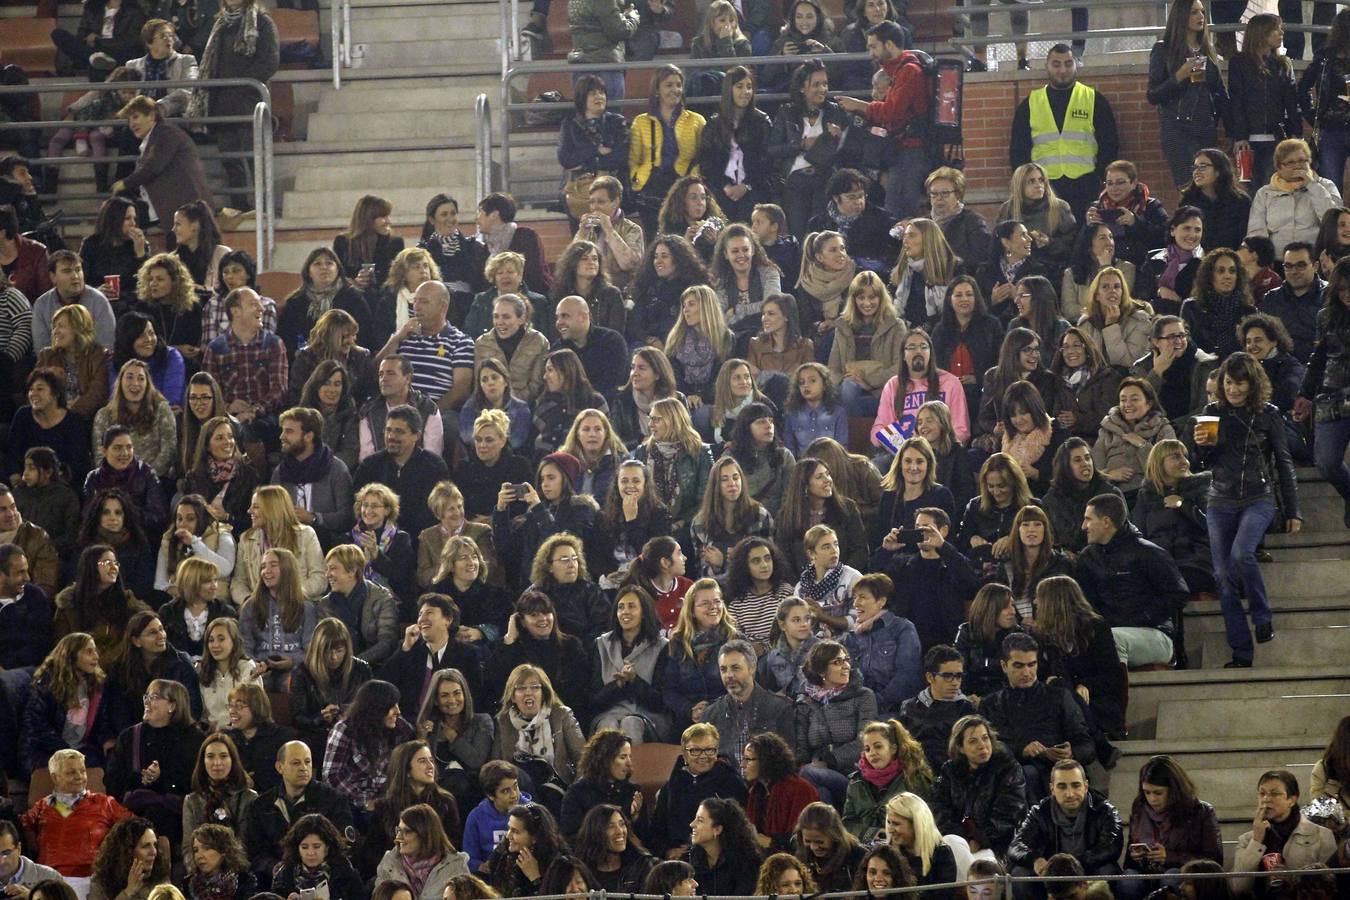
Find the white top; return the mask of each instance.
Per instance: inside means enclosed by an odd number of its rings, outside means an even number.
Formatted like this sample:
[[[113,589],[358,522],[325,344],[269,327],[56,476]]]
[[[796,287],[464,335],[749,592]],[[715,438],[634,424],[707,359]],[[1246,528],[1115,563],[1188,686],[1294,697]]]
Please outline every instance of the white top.
[[[818,112],[814,124],[808,117],[803,117],[803,139],[820,137],[823,133],[824,125],[823,114]],[[804,154],[799,154],[794,161],[790,173],[810,167],[811,163],[806,160]]]

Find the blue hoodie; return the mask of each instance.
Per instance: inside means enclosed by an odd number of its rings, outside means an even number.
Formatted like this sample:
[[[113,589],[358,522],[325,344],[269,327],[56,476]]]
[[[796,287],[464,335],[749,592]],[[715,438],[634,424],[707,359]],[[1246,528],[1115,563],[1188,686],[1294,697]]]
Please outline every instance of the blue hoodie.
[[[487,859],[506,833],[508,815],[498,811],[490,798],[485,798],[468,815],[464,824],[462,849],[469,854],[469,871],[476,876],[480,874],[479,868]],[[531,802],[531,796],[522,792],[519,803],[523,805]]]

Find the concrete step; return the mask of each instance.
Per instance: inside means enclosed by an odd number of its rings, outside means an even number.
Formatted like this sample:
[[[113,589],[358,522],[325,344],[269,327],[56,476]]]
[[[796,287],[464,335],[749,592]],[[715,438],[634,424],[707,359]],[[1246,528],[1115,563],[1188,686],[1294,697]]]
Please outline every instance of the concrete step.
[[[1275,624],[1276,632],[1273,641],[1255,645],[1254,667],[1276,667],[1297,665],[1303,660],[1343,660],[1350,657],[1350,624],[1331,625],[1318,628],[1283,628],[1277,618]],[[1209,669],[1222,667],[1231,657],[1224,633],[1206,633],[1201,644],[1202,667]],[[1346,706],[1350,710],[1350,699]]]
[[[431,65],[451,60],[466,64],[479,64],[488,65],[500,60],[501,50],[498,38],[488,34],[479,35],[456,32],[456,36],[423,40],[357,41],[365,46],[365,56],[361,67],[377,69],[387,66]]]
[[[458,184],[452,182],[427,186],[405,187],[387,187],[388,182],[380,184],[353,182],[356,186],[345,189],[305,191],[289,191],[284,194],[285,209],[289,227],[297,227],[289,220],[340,217],[344,215],[349,219],[355,203],[363,194],[374,193],[390,201],[401,219],[411,218],[416,224],[424,220],[425,204],[434,193],[444,191],[467,198],[472,196],[472,172],[466,170]]]
[[[331,90],[322,96],[317,111],[329,114],[365,114],[373,109],[390,108],[411,109],[457,109],[472,110],[476,96],[486,90],[491,94],[490,87],[474,83],[452,82],[441,85],[422,79],[407,79],[394,82],[355,82],[335,92]]]
[[[1168,701],[1202,703],[1216,696],[1232,699],[1258,699],[1300,693],[1350,693],[1350,666],[1332,667],[1228,670],[1224,669],[1198,669],[1132,673],[1130,677],[1129,696],[1126,718],[1130,737],[1134,740],[1149,739],[1155,737],[1159,702]]]
[[[1276,767],[1316,760],[1323,751],[1335,722],[1328,725],[1324,733],[1312,735],[1282,735],[1275,737],[1241,734],[1229,729],[1215,733],[1225,736],[1197,738],[1130,740],[1116,743],[1122,754],[1116,768],[1136,773],[1151,756],[1166,754],[1175,759],[1184,769],[1249,766]]]
[[[410,15],[394,16],[383,10],[363,10],[359,17],[353,10],[352,23],[353,42],[366,44],[404,41],[409,39],[426,40],[437,38],[453,39],[460,38],[480,38],[494,40],[500,38],[500,18],[495,8],[484,7],[484,12],[459,13],[440,15]]]
[[[456,181],[464,183],[471,180],[474,151],[470,149],[446,150],[433,160],[409,160],[399,153],[378,161],[365,154],[334,159],[324,158],[303,166],[297,171],[294,192],[342,190],[354,184],[372,184],[387,180],[391,168],[397,171],[400,184],[407,187],[435,187]]]
[[[1324,740],[1350,706],[1350,694],[1340,693],[1319,696],[1314,691],[1303,691],[1298,694],[1276,698],[1254,699],[1212,699],[1202,703],[1184,700],[1163,700],[1158,703],[1157,736],[1160,742],[1192,739],[1197,740],[1218,735],[1240,734],[1256,737],[1317,737]],[[1320,654],[1314,658],[1329,658]]]
[[[1319,628],[1344,624],[1350,621],[1350,596],[1337,595],[1325,597],[1282,598],[1272,601],[1272,609],[1276,617],[1276,627],[1292,629]],[[1222,615],[1219,604],[1215,602],[1192,602],[1186,606],[1185,619],[1188,643],[1201,639],[1205,634],[1222,633],[1224,629]]]
[[[358,115],[319,113],[309,116],[308,139],[316,141],[335,141],[356,139],[375,140],[381,135],[414,139],[443,139],[447,141],[472,141],[474,133],[473,117],[463,109],[443,106],[418,110],[377,108]]]
[[[1293,561],[1283,561],[1277,556],[1275,562],[1263,564],[1263,572],[1268,591],[1272,599],[1281,598],[1317,597],[1332,593],[1331,589],[1350,583],[1350,560],[1335,559]]]

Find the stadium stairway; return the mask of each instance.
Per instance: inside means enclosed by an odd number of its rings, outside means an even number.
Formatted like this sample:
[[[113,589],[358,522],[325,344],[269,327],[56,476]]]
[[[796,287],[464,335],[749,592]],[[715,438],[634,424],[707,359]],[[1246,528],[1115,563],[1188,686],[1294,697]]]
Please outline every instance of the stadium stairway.
[[[1350,531],[1343,526],[1341,499],[1314,469],[1299,469],[1299,492],[1305,527],[1299,535],[1272,535],[1265,542],[1274,559],[1263,567],[1274,613],[1275,640],[1258,646],[1252,669],[1222,669],[1230,657],[1217,600],[1192,601],[1184,613],[1186,636],[1192,669],[1131,672],[1127,716],[1129,739],[1118,744],[1122,754],[1110,777],[1109,796],[1125,819],[1137,791],[1139,769],[1153,754],[1171,754],[1194,779],[1200,797],[1216,806],[1229,863],[1239,834],[1250,829],[1258,775],[1271,768],[1288,768],[1297,775],[1306,801],[1311,771],[1339,719],[1350,712],[1350,568]]]

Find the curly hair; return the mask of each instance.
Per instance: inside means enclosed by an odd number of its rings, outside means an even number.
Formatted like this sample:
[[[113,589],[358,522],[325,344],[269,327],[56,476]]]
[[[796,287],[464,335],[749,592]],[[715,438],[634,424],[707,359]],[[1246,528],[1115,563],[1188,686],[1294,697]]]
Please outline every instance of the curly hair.
[[[236,873],[247,871],[249,867],[249,861],[239,840],[232,828],[217,824],[204,824],[199,826],[192,832],[191,839],[194,845],[199,844],[207,849],[213,850],[221,854],[221,870]],[[197,869],[194,860],[193,870]],[[209,743],[215,743],[215,738]]]
[[[1269,378],[1263,366],[1248,353],[1240,351],[1230,354],[1218,367],[1221,388],[1218,394],[1218,406],[1220,410],[1233,409],[1222,386],[1224,380],[1248,384],[1250,388],[1243,408],[1254,414],[1270,403],[1272,388]]]
[[[159,253],[146,260],[137,272],[137,297],[143,303],[166,306],[178,313],[190,311],[198,305],[194,280],[186,264],[174,253]],[[149,273],[156,268],[164,270],[169,277],[172,285],[172,290],[167,297],[159,299],[151,298],[148,291]]]
[[[699,255],[682,235],[664,234],[654,240],[648,247],[632,287],[632,296],[640,300],[648,297],[654,292],[657,282],[662,280],[655,272],[653,257],[657,248],[664,248],[670,255],[674,264],[674,272],[670,279],[685,288],[696,285],[711,286],[711,276]]]
[[[385,726],[384,722],[391,709],[399,703],[400,697],[399,689],[388,681],[373,679],[359,686],[343,719],[347,726],[347,735],[355,746],[373,759],[383,756],[393,733]]]
[[[787,412],[796,412],[806,408],[807,402],[800,392],[800,383],[803,375],[809,372],[817,375],[822,383],[821,407],[826,410],[838,409],[841,404],[838,382],[828,368],[820,363],[812,361],[798,365],[791,375],[791,383],[785,404]]]
[[[869,890],[867,875],[868,865],[873,858],[880,858],[888,867],[892,882],[891,887],[911,887],[917,885],[917,879],[910,865],[903,855],[889,844],[878,844],[870,848],[858,865],[853,886],[854,891]]]
[[[34,683],[43,685],[63,708],[69,709],[77,703],[82,681],[88,695],[92,696],[106,682],[106,675],[101,667],[96,667],[93,673],[81,673],[76,665],[77,656],[90,647],[96,647],[93,637],[88,633],[76,631],[63,636],[38,667],[33,676]]]
[[[350,845],[345,836],[327,817],[321,814],[313,813],[302,816],[296,820],[287,831],[281,841],[282,861],[285,865],[295,865],[300,862],[299,845],[306,838],[312,835],[317,837],[326,844],[330,860],[335,853],[345,855]]]
[[[576,767],[577,777],[602,785],[612,781],[611,768],[614,760],[623,750],[625,746],[631,747],[631,739],[622,732],[615,729],[602,729],[595,732],[586,743]]]
[[[1209,310],[1214,299],[1218,296],[1214,286],[1214,270],[1220,259],[1230,259],[1236,270],[1237,284],[1234,292],[1239,298],[1239,304],[1246,312],[1256,312],[1251,293],[1251,282],[1236,251],[1222,247],[1208,251],[1202,258],[1193,282],[1192,296],[1198,303],[1202,310]]]
[[[777,733],[765,731],[751,735],[746,744],[747,748],[753,748],[758,755],[759,779],[771,786],[796,773],[797,768],[793,751],[784,738]]]
[[[560,546],[570,547],[578,556],[578,581],[587,581],[589,577],[581,538],[569,532],[563,531],[549,536],[539,547],[531,564],[530,575],[531,582],[545,591],[557,583],[550,572],[553,551]]]
[[[791,853],[777,852],[765,859],[759,870],[754,894],[771,897],[779,895],[779,884],[783,874],[790,870],[795,870],[800,875],[804,896],[816,893],[817,886],[808,866]]]
[[[714,825],[723,828],[718,839],[722,857],[747,861],[758,861],[762,854],[754,837],[754,833],[746,814],[737,801],[715,797],[703,799],[700,805]],[[701,847],[695,846],[690,853],[691,860],[697,868],[707,868],[707,856]]]
[[[777,584],[794,585],[794,577],[786,558],[775,542],[762,537],[753,536],[744,538],[731,548],[726,567],[728,596],[735,598],[752,590],[754,586],[754,580],[749,570],[749,554],[757,549],[766,548],[770,551],[773,571],[771,576]]]
[[[137,846],[147,832],[154,833],[152,822],[139,816],[116,822],[97,849],[92,868],[92,881],[97,884],[107,897],[115,897],[124,890]],[[169,854],[157,853],[153,867],[144,880],[146,884],[157,884],[169,880],[171,861]]]

